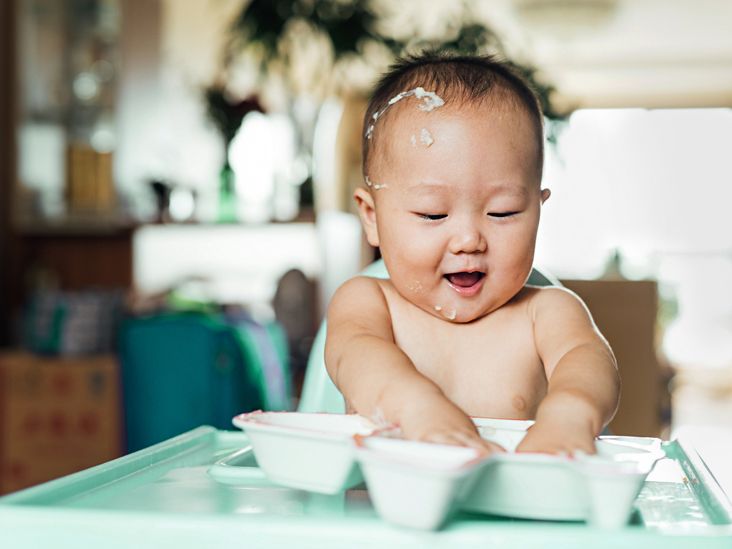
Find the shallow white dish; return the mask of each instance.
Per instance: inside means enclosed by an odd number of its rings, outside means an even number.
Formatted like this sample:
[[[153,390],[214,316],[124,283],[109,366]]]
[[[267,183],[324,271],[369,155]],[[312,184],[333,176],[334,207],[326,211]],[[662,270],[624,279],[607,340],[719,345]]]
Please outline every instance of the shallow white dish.
[[[438,529],[456,509],[520,518],[573,521],[585,520],[592,525],[617,528],[626,524],[635,498],[656,461],[664,456],[660,440],[640,437],[599,437],[596,442],[597,456],[578,455],[573,458],[536,454],[518,454],[514,451],[534,421],[504,420],[473,418],[482,436],[503,446],[508,452],[480,459],[476,451],[468,448],[408,441],[388,436],[367,419],[357,415],[271,412],[253,412],[235,417],[233,423],[247,432],[258,464],[271,481],[285,486],[328,494],[338,493],[362,482],[364,473],[374,507],[384,519],[395,524],[422,529]]]
[[[365,477],[372,503],[381,517],[390,523],[420,529],[437,529],[448,519],[451,513],[461,505],[470,491],[475,474],[481,463],[479,453],[473,449],[462,447],[425,443],[381,436],[356,437],[357,450],[356,456]]]
[[[257,462],[270,480],[282,485],[326,494],[334,494],[361,483],[363,478],[354,458],[353,435],[370,435],[376,428],[369,420],[357,415],[284,412],[257,412],[237,415],[232,423],[246,432],[251,442]]]
[[[597,456],[578,454],[574,458],[537,454],[518,454],[514,451],[534,421],[502,420],[473,418],[482,437],[500,444],[508,451],[504,454],[495,454],[481,459],[476,451],[468,448],[416,442],[394,438],[395,431],[379,431],[368,437],[356,437],[357,453],[374,506],[382,518],[394,524],[422,529],[438,529],[456,509],[520,518],[572,521],[585,521],[594,526],[616,528],[626,524],[635,498],[656,461],[664,456],[659,439],[632,437],[601,437],[596,440]]]
[[[537,454],[516,454],[515,449],[533,422],[474,418],[482,437],[501,444],[508,453],[492,455],[483,465],[462,508],[467,510],[520,518],[559,520],[586,520],[590,524],[605,527],[620,527],[626,523],[632,510],[633,502],[656,461],[664,456],[660,440],[640,437],[600,437],[596,440],[597,456],[578,454],[574,458]]]

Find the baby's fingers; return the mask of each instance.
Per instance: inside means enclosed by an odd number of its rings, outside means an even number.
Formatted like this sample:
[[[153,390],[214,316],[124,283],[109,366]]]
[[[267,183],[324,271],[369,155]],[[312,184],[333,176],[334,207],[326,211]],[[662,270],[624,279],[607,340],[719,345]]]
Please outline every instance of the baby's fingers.
[[[569,454],[573,455],[577,452],[593,455],[597,452],[595,445],[593,441],[572,441],[574,442],[569,449]]]
[[[483,439],[481,439],[482,443],[489,449],[489,453],[505,453],[508,451],[504,447],[494,442]]]
[[[506,450],[497,444],[483,439],[476,433],[475,435],[461,432],[453,432],[449,433],[436,433],[431,436],[428,441],[443,444],[463,446],[475,449],[479,451],[481,455],[489,455],[493,453],[502,453]]]
[[[457,437],[455,433],[438,432],[436,433],[431,433],[421,438],[420,437],[420,441],[438,444],[458,446],[465,446],[461,439]]]
[[[591,441],[557,441],[535,440],[530,440],[525,444],[522,442],[517,449],[517,452],[528,453],[541,453],[557,455],[574,456],[575,452],[580,452],[591,455],[596,453],[596,449],[594,445]]]
[[[487,455],[495,453],[505,453],[506,451],[503,447],[493,442],[484,439],[479,436],[468,436],[458,432],[457,437],[462,443],[461,445],[476,449],[482,454]]]

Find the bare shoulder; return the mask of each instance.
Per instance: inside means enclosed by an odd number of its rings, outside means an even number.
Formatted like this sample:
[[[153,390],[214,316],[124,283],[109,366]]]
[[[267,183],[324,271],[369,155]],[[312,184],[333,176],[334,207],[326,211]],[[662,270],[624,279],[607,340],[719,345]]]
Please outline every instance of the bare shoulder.
[[[572,315],[577,315],[591,320],[590,313],[582,299],[574,292],[566,288],[558,286],[536,287],[538,286],[528,286],[523,289],[526,294],[527,305],[535,320],[539,314],[556,318],[567,314]]]
[[[361,276],[357,276],[347,281],[340,286],[331,299],[327,315],[329,324],[354,324],[369,328],[382,327],[390,323],[390,317],[387,302],[379,279]]]
[[[605,340],[595,324],[590,312],[579,296],[570,290],[562,287],[554,286],[550,287],[530,287],[527,299],[527,311],[532,323],[536,344],[541,347],[557,347],[578,345],[590,342],[600,342],[605,345]]]
[[[614,364],[612,353],[607,342],[598,329],[587,307],[578,295],[564,287],[551,287],[531,288],[530,301],[528,308],[533,324],[535,343],[548,371],[552,370],[558,359],[571,349],[580,346],[591,346],[602,350]]]
[[[371,277],[360,276],[356,276],[343,283],[336,291],[331,300],[330,308],[339,307],[344,304],[349,305],[353,302],[358,302],[365,301],[367,305],[385,301],[384,295],[379,280]]]
[[[331,376],[336,375],[332,369],[337,367],[343,354],[351,345],[355,339],[364,336],[374,336],[389,341],[393,341],[393,331],[388,307],[381,287],[376,279],[360,276],[348,280],[338,288],[331,300],[327,313],[327,327],[325,347],[325,362]]]

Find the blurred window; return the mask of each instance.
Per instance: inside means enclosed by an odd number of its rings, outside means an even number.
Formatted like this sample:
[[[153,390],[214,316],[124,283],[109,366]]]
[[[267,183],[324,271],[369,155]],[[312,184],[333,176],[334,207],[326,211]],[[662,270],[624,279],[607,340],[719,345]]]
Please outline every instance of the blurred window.
[[[536,261],[560,277],[593,278],[602,274],[608,259],[618,249],[623,259],[623,275],[632,278],[656,277],[667,256],[680,254],[718,254],[732,251],[732,217],[728,214],[732,201],[731,168],[728,160],[732,134],[732,109],[679,109],[671,110],[605,109],[576,111],[559,135],[557,146],[548,145],[543,185],[551,189],[553,195],[543,208]]]
[[[663,110],[615,109],[576,111],[560,134],[556,147],[548,145],[543,186],[552,189],[551,199],[544,205],[535,261],[561,278],[596,278],[619,267],[620,274],[630,279],[657,278],[661,296],[660,325],[666,328],[662,346],[667,356],[677,365],[721,368],[732,364],[732,214],[732,190],[729,151],[732,140],[732,109],[687,109]],[[615,253],[621,259],[614,265],[608,265]]]

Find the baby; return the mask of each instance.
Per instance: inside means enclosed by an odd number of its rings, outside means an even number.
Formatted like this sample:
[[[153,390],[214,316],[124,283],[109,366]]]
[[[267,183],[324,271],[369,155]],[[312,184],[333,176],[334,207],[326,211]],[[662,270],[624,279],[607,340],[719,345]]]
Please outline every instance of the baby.
[[[595,452],[594,439],[615,414],[619,398],[619,379],[614,355],[578,296],[560,287],[539,288],[525,285],[531,270],[541,207],[551,193],[541,187],[543,160],[543,120],[540,106],[530,87],[508,65],[493,58],[426,54],[398,62],[379,82],[367,109],[363,138],[363,169],[366,185],[354,194],[369,244],[380,248],[390,279],[355,277],[339,287],[329,307],[326,358],[328,373],[346,400],[347,410],[399,425],[406,438],[496,450],[480,438],[469,416],[536,420],[517,451],[558,453]]]

